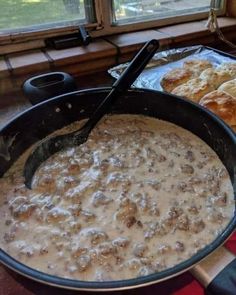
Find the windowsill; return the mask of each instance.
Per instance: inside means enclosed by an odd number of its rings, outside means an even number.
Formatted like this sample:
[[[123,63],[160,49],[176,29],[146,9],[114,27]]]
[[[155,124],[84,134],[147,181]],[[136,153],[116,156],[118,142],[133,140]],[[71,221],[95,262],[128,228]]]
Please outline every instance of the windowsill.
[[[154,29],[105,37],[96,39],[87,46],[75,47],[69,49],[61,50],[45,49],[47,50],[33,50],[25,52],[6,55],[0,58],[0,94],[9,92],[9,89],[16,91],[19,90],[24,80],[31,76],[51,71],[66,71],[74,76],[78,76],[101,71],[105,71],[109,68],[115,65],[129,60],[138,49],[147,41],[151,39],[158,39],[160,43],[160,47],[164,49],[191,45],[196,44],[200,44],[212,46],[222,46],[222,42],[217,38],[216,34],[209,32],[205,25],[207,20],[202,21],[197,21]],[[218,17],[219,25],[228,40],[234,41],[235,36],[236,22],[236,18],[222,17]]]

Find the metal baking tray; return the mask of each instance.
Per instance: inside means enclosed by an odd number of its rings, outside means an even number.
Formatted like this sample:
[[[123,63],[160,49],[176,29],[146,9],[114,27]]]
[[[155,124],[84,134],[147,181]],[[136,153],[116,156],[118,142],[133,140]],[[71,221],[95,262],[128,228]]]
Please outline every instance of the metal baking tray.
[[[165,51],[157,52],[141,74],[136,80],[133,85],[133,87],[141,88],[158,90],[163,91],[160,82],[164,74],[174,68],[182,67],[184,61],[190,59],[205,59],[210,61],[215,67],[225,62],[236,62],[236,57],[232,55],[218,50],[213,48],[200,45],[195,46],[181,48],[167,50]],[[125,63],[116,66],[108,70],[108,73],[113,77],[117,79],[125,69],[129,63]]]

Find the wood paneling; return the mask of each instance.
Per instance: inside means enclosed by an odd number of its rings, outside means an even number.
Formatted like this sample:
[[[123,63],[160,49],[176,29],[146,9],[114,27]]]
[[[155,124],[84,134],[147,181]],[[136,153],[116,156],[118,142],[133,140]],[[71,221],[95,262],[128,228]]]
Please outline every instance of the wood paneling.
[[[236,19],[236,1],[234,0],[226,0],[227,2],[227,15],[233,17],[235,17]]]

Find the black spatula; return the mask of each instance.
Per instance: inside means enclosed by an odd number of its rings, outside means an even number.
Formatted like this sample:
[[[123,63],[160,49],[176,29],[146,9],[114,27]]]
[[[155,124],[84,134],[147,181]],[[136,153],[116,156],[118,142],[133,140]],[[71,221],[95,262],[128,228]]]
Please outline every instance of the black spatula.
[[[31,188],[31,184],[33,176],[35,172],[40,165],[42,163],[52,155],[57,152],[63,149],[85,143],[91,131],[102,117],[109,111],[112,105],[122,93],[128,89],[136,79],[145,67],[154,54],[158,48],[159,44],[157,40],[152,40],[147,42],[132,60],[129,65],[117,81],[113,85],[111,90],[104,100],[100,104],[89,119],[84,125],[83,127],[76,131],[71,133],[48,138],[40,142],[30,155],[27,160],[24,167],[24,171],[25,183],[28,188]]]

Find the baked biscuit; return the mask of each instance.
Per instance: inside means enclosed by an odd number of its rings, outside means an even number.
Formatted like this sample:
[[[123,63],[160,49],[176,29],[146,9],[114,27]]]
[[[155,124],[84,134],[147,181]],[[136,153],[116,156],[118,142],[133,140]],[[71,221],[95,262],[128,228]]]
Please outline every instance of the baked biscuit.
[[[229,94],[235,98],[236,98],[236,79],[232,80],[231,80],[224,83],[218,88],[218,90],[223,91]]]
[[[228,125],[232,126],[236,125],[236,99],[229,94],[225,92],[218,90],[216,90],[210,93],[209,93],[202,98],[199,103],[203,106],[209,109],[225,121]]]
[[[160,83],[164,91],[169,92],[170,92],[175,88],[180,85],[191,79],[193,75],[191,71],[187,69],[181,68],[175,68],[166,73],[163,77]]]
[[[233,79],[236,78],[236,63],[229,62],[227,63],[222,63],[219,67],[218,65],[217,69],[224,70],[229,72]]]
[[[182,97],[187,98],[196,102],[200,102],[198,101],[206,94],[214,90],[214,89],[208,82],[203,80],[199,78],[194,78],[183,84],[175,88],[171,93]]]
[[[208,68],[201,73],[199,77],[201,79],[208,82],[214,89],[217,89],[223,83],[232,79],[232,77],[229,71],[228,71],[221,69]]]
[[[213,66],[211,62],[207,60],[194,59],[192,60],[186,60],[183,65],[184,68],[189,70],[194,73],[194,76],[198,77],[201,72],[208,68],[212,68]]]
[[[186,60],[183,64],[183,68],[176,68],[171,70],[163,76],[163,77],[160,83],[164,91],[170,92],[175,88],[180,85],[184,83],[185,83],[191,79],[198,77],[202,71],[213,66],[209,61],[205,60],[199,60],[196,59],[192,60]]]

